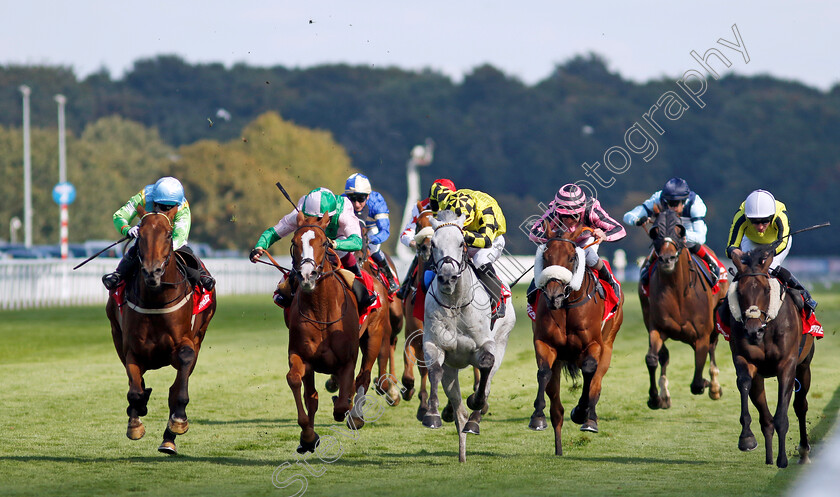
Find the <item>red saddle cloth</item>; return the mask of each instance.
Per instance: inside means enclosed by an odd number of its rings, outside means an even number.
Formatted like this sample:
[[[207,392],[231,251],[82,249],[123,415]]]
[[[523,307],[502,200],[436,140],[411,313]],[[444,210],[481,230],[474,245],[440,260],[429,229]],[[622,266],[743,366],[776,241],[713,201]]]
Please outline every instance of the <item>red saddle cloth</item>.
[[[374,288],[374,278],[367,271],[361,271],[362,276],[361,280],[369,293],[371,293],[377,296],[375,301],[359,318],[359,323],[360,327],[373,311],[383,306]]]
[[[208,308],[213,301],[213,296],[212,292],[204,289],[196,285],[193,289],[193,309],[192,314],[199,314]]]
[[[806,317],[806,311],[803,309],[800,314],[803,327],[803,334],[809,334],[814,336],[818,339],[823,338],[824,334],[823,327],[816,317],[815,312],[811,312],[810,316]],[[730,340],[731,327],[726,323],[722,323],[719,312],[715,312],[715,327],[718,332],[722,334],[726,341]]]
[[[611,284],[599,278],[596,270],[590,269],[595,277],[595,278],[600,280],[605,293],[605,302],[604,313],[602,318],[602,322],[605,322],[614,316],[618,308],[619,298],[615,293]],[[526,311],[530,319],[534,321],[536,317],[535,310],[529,302],[526,306]],[[541,296],[542,291],[538,289],[535,293],[535,298],[534,300],[536,303]],[[612,270],[607,261],[603,261],[605,265],[612,275]]]
[[[412,311],[413,316],[420,321],[424,321],[424,314],[426,294],[419,289],[417,290]],[[498,304],[491,312],[495,312],[496,308],[500,305],[506,304],[507,300],[511,297],[511,293],[509,289],[506,285],[502,284],[501,296],[502,296]]]

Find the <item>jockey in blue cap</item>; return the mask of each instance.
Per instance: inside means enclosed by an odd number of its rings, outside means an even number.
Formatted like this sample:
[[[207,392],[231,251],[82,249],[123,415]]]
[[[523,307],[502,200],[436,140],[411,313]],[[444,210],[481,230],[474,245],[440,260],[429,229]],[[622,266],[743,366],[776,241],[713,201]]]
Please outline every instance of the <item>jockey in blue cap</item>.
[[[381,250],[381,245],[390,237],[390,229],[389,210],[385,200],[381,194],[371,189],[370,181],[366,176],[356,172],[348,178],[345,185],[344,196],[350,200],[356,215],[366,226],[368,248],[371,256],[389,285],[388,294],[396,292],[399,288],[396,278],[391,269],[385,255]]]
[[[132,227],[130,223],[137,215],[137,206],[142,205],[147,212],[164,212],[176,208],[172,237],[173,249],[190,255],[196,260],[198,269],[186,264],[187,275],[194,283],[200,283],[202,287],[209,291],[213,289],[215,282],[188,244],[188,237],[191,226],[191,214],[189,204],[185,197],[182,184],[175,177],[162,177],[156,183],[145,186],[142,190],[130,198],[127,203],[114,213],[113,218],[114,226],[121,235],[137,239],[139,226]],[[113,290],[127,277],[134,273],[139,265],[136,244],[132,244],[118,265],[116,271],[103,276],[102,280],[107,289]]]

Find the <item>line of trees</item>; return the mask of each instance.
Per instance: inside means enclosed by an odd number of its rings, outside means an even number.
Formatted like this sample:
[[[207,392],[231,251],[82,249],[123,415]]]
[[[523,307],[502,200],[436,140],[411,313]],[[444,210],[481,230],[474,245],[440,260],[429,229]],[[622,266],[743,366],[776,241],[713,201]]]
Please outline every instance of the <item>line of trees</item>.
[[[508,221],[508,249],[515,253],[531,253],[532,247],[517,225],[540,210],[561,184],[585,178],[581,164],[601,161],[607,148],[623,142],[625,133],[667,91],[673,89],[676,76],[637,84],[609,70],[603,58],[591,54],[566,61],[539,83],[529,86],[489,65],[478,66],[458,84],[437,72],[335,65],[298,69],[212,64],[189,64],[174,55],[138,60],[132,70],[116,81],[105,70],[79,81],[68,67],[0,66],[0,193],[0,226],[21,213],[20,191],[20,83],[32,86],[33,164],[44,167],[38,217],[49,217],[36,233],[44,243],[57,239],[53,207],[46,208],[57,165],[53,93],[68,95],[68,176],[80,191],[70,215],[92,226],[74,233],[109,238],[110,224],[104,221],[126,197],[163,173],[182,175],[197,216],[193,238],[218,246],[243,249],[253,244],[254,236],[287,210],[272,190],[274,181],[299,181],[295,195],[318,185],[340,190],[347,175],[356,170],[366,173],[390,202],[396,232],[406,191],[404,165],[412,146],[432,136],[437,144],[434,163],[421,171],[426,186],[436,177],[449,176],[457,185],[485,191],[498,198]],[[733,214],[744,197],[754,188],[767,188],[786,204],[795,228],[826,220],[839,224],[835,195],[840,183],[840,85],[825,93],[798,83],[763,76],[749,77],[728,76],[709,82],[704,108],[691,107],[678,121],[669,122],[664,135],[656,135],[658,150],[648,163],[636,155],[631,166],[609,189],[599,188],[599,200],[617,218],[658,189],[672,176],[683,176],[708,204],[709,244],[720,252]],[[835,254],[840,234],[833,228],[807,235],[795,248],[796,255]],[[648,241],[640,230],[632,230],[628,239],[617,245],[638,256],[647,250]]]

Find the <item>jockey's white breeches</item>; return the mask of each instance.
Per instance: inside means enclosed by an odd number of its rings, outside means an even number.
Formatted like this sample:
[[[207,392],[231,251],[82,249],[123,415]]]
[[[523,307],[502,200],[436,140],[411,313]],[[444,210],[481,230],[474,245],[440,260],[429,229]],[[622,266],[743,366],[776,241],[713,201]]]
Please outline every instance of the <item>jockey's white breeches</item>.
[[[773,260],[770,265],[770,269],[772,269],[782,265],[790,250],[791,249],[793,237],[789,236],[786,248],[781,253],[774,255]],[[743,236],[740,246],[740,249],[745,253],[757,248],[769,248],[771,244],[758,244]]]
[[[468,254],[476,267],[480,267],[486,264],[492,263],[501,257],[505,244],[504,236],[500,235],[493,240],[490,248],[480,248],[470,247],[468,250]]]

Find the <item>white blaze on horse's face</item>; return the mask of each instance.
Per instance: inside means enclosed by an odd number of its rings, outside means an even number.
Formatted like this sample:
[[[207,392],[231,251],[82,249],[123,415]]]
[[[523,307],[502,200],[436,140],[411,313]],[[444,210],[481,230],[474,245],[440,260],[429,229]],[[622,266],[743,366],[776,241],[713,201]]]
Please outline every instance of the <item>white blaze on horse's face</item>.
[[[301,265],[300,269],[301,287],[304,291],[312,291],[315,287],[317,280],[316,265],[314,259],[314,250],[312,243],[315,237],[315,231],[310,229],[304,232],[301,236]]]
[[[432,254],[436,269],[436,281],[441,292],[445,294],[452,294],[460,276],[466,267],[466,249],[462,230],[464,215],[452,221],[440,221],[433,219],[434,234],[432,238]]]

